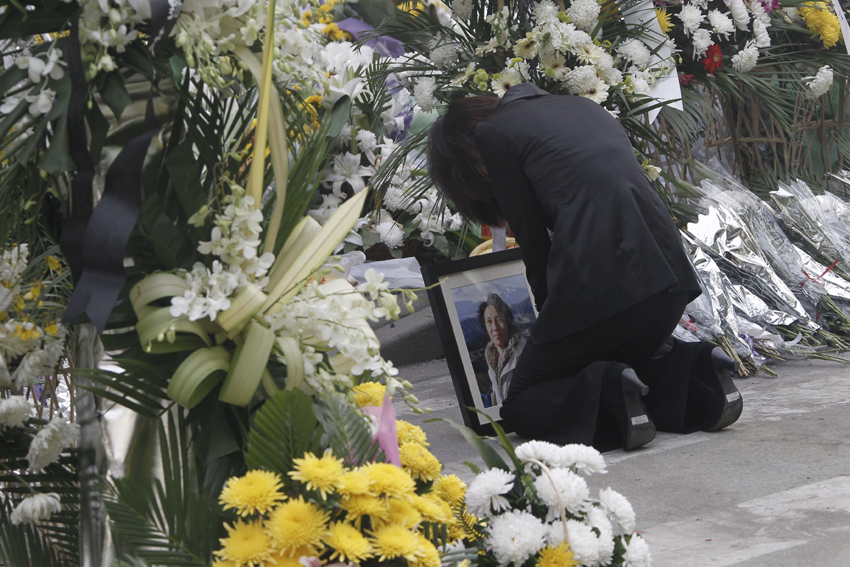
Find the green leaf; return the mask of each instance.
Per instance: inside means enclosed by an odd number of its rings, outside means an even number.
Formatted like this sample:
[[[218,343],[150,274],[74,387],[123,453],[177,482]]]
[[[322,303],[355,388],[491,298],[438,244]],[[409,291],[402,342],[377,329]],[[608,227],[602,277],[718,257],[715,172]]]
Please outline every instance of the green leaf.
[[[118,71],[107,74],[104,85],[99,90],[104,101],[110,108],[117,119],[120,120],[122,114],[125,108],[134,101],[128,92],[123,77]]]
[[[40,34],[53,33],[62,30],[78,7],[76,2],[60,4],[52,10],[45,9],[23,12],[6,9],[5,17],[0,24],[0,39],[13,39]]]
[[[330,121],[327,126],[326,135],[329,138],[336,138],[340,133],[350,117],[351,100],[348,95],[344,95],[334,103],[331,113]]]
[[[509,472],[511,470],[507,464],[493,447],[486,442],[485,438],[478,435],[471,429],[463,425],[458,424],[449,419],[440,419],[435,421],[443,421],[461,433],[468,443],[478,451],[485,463],[491,468],[499,468]]]
[[[174,191],[187,218],[193,215],[208,202],[201,185],[202,169],[201,165],[195,158],[192,148],[193,144],[191,139],[186,138],[172,150],[166,158],[166,163],[173,182]]]
[[[320,399],[316,406],[316,413],[324,429],[322,445],[330,448],[335,455],[353,466],[359,466],[375,459],[379,454],[380,450],[379,445],[373,438],[371,429],[363,414],[356,408],[352,407],[342,396],[329,396],[324,399]]]
[[[517,457],[512,443],[508,438],[504,430],[489,414],[477,409],[472,410],[482,415],[491,423],[500,441],[503,448],[511,459],[517,471],[518,470],[522,470],[523,466],[521,462]]]
[[[319,429],[312,399],[301,391],[288,391],[284,390],[271,397],[255,415],[254,422],[248,436],[248,444],[245,455],[246,463],[250,469],[265,469],[281,474],[285,483],[289,482],[287,473],[293,468],[293,458],[299,458],[314,447]]]
[[[67,114],[63,114],[57,121],[54,130],[53,134],[50,139],[50,144],[39,166],[39,168],[50,174],[54,175],[75,170],[75,165],[69,153],[69,146],[67,126]]]

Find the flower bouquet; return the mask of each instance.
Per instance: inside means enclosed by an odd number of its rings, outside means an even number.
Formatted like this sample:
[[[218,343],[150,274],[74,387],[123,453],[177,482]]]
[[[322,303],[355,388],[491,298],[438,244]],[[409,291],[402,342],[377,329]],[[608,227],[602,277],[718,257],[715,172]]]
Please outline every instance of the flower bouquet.
[[[536,565],[541,567],[592,566],[650,567],[651,559],[647,543],[635,531],[635,513],[627,498],[610,488],[600,490],[597,498],[593,498],[584,476],[606,473],[605,459],[593,448],[581,445],[558,446],[547,442],[531,441],[514,448],[498,425],[493,424],[511,464],[506,463],[493,447],[461,426],[452,424],[478,449],[489,469],[479,470],[467,489],[463,508],[456,511],[456,518],[464,533],[463,537],[452,545],[444,557],[444,563],[487,566],[507,566]]]

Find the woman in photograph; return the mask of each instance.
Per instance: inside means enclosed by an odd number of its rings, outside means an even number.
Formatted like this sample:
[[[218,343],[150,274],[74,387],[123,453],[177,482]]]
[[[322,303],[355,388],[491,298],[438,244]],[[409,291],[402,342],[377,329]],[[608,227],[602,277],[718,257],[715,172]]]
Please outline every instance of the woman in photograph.
[[[497,294],[489,294],[485,302],[481,303],[478,310],[478,321],[488,334],[490,341],[485,348],[485,357],[488,367],[488,372],[492,385],[491,405],[501,405],[507,395],[512,375],[526,342],[514,321],[513,313],[505,301]]]
[[[551,95],[530,83],[512,86],[503,97],[469,97],[455,100],[431,127],[429,142],[430,174],[436,186],[470,222],[511,228],[520,247],[539,316],[513,372],[500,412],[505,423],[523,437],[563,443],[589,443],[602,450],[639,447],[653,440],[656,429],[678,432],[723,429],[738,419],[744,404],[730,376],[735,364],[711,343],[681,343],[670,338],[687,305],[702,292],[671,216],[638,161],[625,130],[603,107],[584,97]]]

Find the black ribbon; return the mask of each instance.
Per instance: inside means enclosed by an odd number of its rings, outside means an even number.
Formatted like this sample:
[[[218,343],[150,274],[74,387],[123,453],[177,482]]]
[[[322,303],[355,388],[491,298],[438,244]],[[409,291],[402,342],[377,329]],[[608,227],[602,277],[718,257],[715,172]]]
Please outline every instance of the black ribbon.
[[[169,35],[183,4],[174,0],[149,0],[152,14],[148,52],[154,76],[146,108],[145,131],[128,142],[107,170],[103,195],[92,213],[92,187],[94,169],[87,146],[84,115],[88,93],[83,71],[78,33],[78,16],[73,20],[69,49],[72,89],[69,107],[68,131],[71,156],[78,168],[72,184],[72,214],[63,232],[62,249],[69,261],[75,281],[75,290],[62,321],[67,322],[84,312],[102,333],[126,280],[124,261],[127,245],[141,210],[142,169],[151,140],[160,130],[153,105],[156,82],[154,56],[157,45]]]

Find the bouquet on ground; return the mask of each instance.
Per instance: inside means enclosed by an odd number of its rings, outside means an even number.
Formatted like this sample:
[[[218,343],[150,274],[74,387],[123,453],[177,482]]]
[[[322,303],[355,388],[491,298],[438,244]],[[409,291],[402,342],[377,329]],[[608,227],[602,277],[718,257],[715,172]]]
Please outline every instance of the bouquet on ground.
[[[474,442],[490,468],[479,472],[468,486],[460,523],[465,535],[444,557],[444,562],[460,561],[487,567],[533,565],[537,567],[612,566],[648,567],[652,562],[646,540],[635,532],[635,512],[626,498],[610,488],[602,489],[594,499],[584,476],[606,473],[605,461],[599,451],[583,445],[558,446],[548,442],[530,441],[514,449],[501,430],[497,428],[503,447],[513,463],[511,468],[492,447],[470,433],[466,437]]]
[[[227,481],[218,500],[225,510],[233,510],[238,517],[225,525],[227,536],[220,540],[216,565],[265,567],[275,565],[318,567],[329,564],[379,565],[389,563],[414,567],[440,567],[442,558],[437,546],[446,542],[454,522],[452,509],[463,497],[465,486],[456,476],[442,476],[440,463],[427,449],[428,441],[420,427],[396,419],[382,385],[368,382],[355,390],[358,402],[369,408],[383,404],[377,428],[382,431],[388,425],[397,432],[391,439],[371,435],[370,420],[355,407],[326,400],[315,403],[298,392],[280,392],[259,413],[250,435],[246,459],[253,470]],[[265,425],[286,415],[281,409],[303,416],[293,427],[298,433],[289,447],[280,441],[280,429]],[[391,462],[401,447],[401,466]],[[282,452],[268,452],[272,448],[282,448]]]

